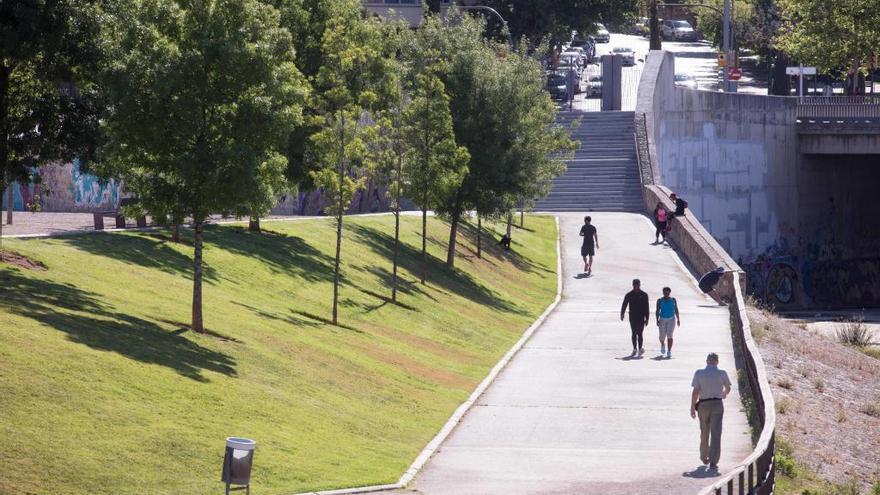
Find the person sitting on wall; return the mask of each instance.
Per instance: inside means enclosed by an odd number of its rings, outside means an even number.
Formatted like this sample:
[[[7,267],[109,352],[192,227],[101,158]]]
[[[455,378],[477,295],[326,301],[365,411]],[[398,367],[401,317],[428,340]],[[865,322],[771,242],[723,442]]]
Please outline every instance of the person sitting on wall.
[[[685,215],[685,211],[688,207],[688,202],[682,198],[678,197],[676,193],[670,193],[670,199],[674,202],[675,206],[674,216],[681,216]]]

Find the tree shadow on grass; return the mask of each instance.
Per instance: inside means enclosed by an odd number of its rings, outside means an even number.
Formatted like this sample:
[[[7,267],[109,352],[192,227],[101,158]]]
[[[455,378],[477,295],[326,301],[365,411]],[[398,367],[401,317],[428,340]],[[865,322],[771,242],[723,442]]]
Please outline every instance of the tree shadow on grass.
[[[398,293],[415,297],[423,297],[431,300],[437,303],[437,300],[430,292],[426,291],[418,280],[407,280],[401,273],[401,268],[399,267],[398,272],[397,285]],[[387,289],[387,296],[372,294],[376,297],[389,297],[392,281],[392,273],[390,269],[384,267],[370,266],[365,268],[366,271],[381,280],[382,285]]]
[[[319,251],[301,238],[265,229],[261,232],[250,232],[243,227],[221,226],[213,226],[208,230],[210,242],[218,248],[240,255],[258,259],[276,273],[281,273],[301,278],[308,282],[332,281],[334,258]]]
[[[443,288],[453,293],[498,310],[524,315],[527,311],[502,298],[492,290],[479,282],[467,273],[457,269],[449,269],[440,259],[430,256],[427,259],[427,266],[428,282]],[[380,231],[374,228],[355,224],[348,227],[359,241],[379,255],[389,260],[393,257],[394,238],[389,234]],[[399,253],[399,266],[411,273],[418,274],[421,270],[421,250],[401,242]]]
[[[100,233],[91,235],[71,236],[57,239],[59,242],[88,253],[147,268],[156,269],[172,274],[180,274],[191,277],[193,270],[193,261],[191,256],[179,252],[171,247],[167,241],[159,237],[137,233]],[[212,282],[216,280],[216,271],[205,261],[203,267],[203,277],[206,282]]]
[[[113,352],[125,357],[145,363],[159,365],[172,369],[182,376],[201,382],[207,382],[202,371],[212,371],[233,377],[237,376],[234,359],[223,353],[206,348],[172,331],[167,330],[153,322],[115,311],[100,301],[97,294],[84,291],[72,285],[25,277],[14,270],[0,270],[0,310],[35,320],[66,334],[69,340],[97,350]]]
[[[498,242],[500,237],[495,230],[484,226],[482,232],[482,251],[498,259],[502,259],[510,262],[514,267],[523,272],[530,273],[555,274],[555,271],[543,266],[537,264],[519,254],[516,250],[517,246],[521,245],[518,241],[514,231],[512,235],[511,250],[506,250],[501,247]],[[460,231],[469,241],[476,245],[477,233],[477,227],[469,222],[461,222]]]

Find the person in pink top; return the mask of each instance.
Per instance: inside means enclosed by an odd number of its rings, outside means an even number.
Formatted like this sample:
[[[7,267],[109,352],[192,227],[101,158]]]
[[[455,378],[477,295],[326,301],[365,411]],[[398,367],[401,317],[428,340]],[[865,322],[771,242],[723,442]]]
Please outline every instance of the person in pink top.
[[[660,244],[660,236],[662,235],[664,242],[666,239],[666,235],[669,217],[669,212],[659,201],[653,213],[656,226],[655,240],[655,244]]]

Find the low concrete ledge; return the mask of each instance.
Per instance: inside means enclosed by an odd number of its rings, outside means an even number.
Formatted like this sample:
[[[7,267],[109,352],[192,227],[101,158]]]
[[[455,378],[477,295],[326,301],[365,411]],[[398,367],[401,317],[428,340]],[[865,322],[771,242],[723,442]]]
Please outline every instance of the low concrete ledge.
[[[737,466],[703,489],[699,495],[743,494],[772,495],[775,484],[775,405],[764,364],[752,335],[746,312],[744,272],[692,214],[688,214],[675,218],[667,238],[695,272],[702,274],[718,267],[725,268],[725,273],[715,290],[719,297],[729,304],[731,312],[731,329],[743,360],[742,368],[747,374],[753,417],[752,427],[761,431],[753,452]],[[658,202],[674,212],[674,206],[669,196],[672,191],[661,185],[660,165],[656,149],[659,116],[674,104],[682,104],[677,98],[694,95],[674,86],[672,76],[674,72],[674,57],[663,51],[651,51],[646,61],[639,87],[635,117],[636,129],[643,128],[636,136],[646,212],[651,215]],[[758,105],[779,104],[779,100],[744,98],[740,95],[717,94],[709,97],[742,105]]]

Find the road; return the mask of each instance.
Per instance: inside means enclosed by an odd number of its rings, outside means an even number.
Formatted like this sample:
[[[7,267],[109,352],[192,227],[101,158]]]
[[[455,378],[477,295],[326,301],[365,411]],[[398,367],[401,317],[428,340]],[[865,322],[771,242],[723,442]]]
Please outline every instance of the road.
[[[703,90],[716,91],[720,90],[720,82],[716,60],[717,49],[713,48],[708,41],[688,42],[663,41],[662,48],[675,54],[676,73],[691,75],[696,79],[698,89]],[[614,47],[629,47],[636,53],[636,66],[623,68],[622,110],[629,111],[634,110],[638,84],[645,58],[649,50],[649,40],[645,37],[616,33],[612,33],[610,43],[597,44],[597,56],[611,53]],[[746,67],[743,71],[743,76],[739,83],[738,91],[743,93],[766,94],[767,81],[755,77],[753,71]],[[587,98],[582,94],[575,97],[574,108],[584,111],[600,111],[600,98]],[[584,88],[589,76],[600,73],[598,63],[589,66],[584,75]]]
[[[736,378],[728,312],[701,293],[671,247],[653,244],[655,231],[645,216],[626,213],[592,213],[600,240],[592,277],[584,278],[579,254],[581,214],[560,214],[564,285],[562,301],[475,404],[408,488],[397,492],[429,495],[528,494],[694,494],[717,478],[700,466],[698,455],[699,424],[688,416],[690,383],[694,370],[704,366],[707,352],[718,352],[734,383]],[[645,330],[645,357],[630,359],[630,329],[619,317],[620,303],[633,278],[638,276],[652,300],[660,295],[660,288],[670,285],[682,311],[682,326],[676,330],[672,360],[660,357],[657,330],[653,323]],[[736,390],[726,401],[721,472],[734,467],[751,452],[750,430]]]

